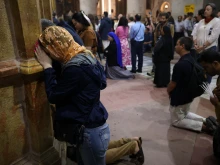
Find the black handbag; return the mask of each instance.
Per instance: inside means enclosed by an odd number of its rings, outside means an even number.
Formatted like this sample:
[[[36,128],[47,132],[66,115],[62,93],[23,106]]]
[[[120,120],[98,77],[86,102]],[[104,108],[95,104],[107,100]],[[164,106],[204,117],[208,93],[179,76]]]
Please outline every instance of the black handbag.
[[[66,122],[62,122],[55,120],[53,122],[54,136],[57,140],[62,141],[68,142],[69,143],[73,145],[79,145],[83,143],[83,139],[84,127],[85,129],[84,125],[79,124],[75,124]]]

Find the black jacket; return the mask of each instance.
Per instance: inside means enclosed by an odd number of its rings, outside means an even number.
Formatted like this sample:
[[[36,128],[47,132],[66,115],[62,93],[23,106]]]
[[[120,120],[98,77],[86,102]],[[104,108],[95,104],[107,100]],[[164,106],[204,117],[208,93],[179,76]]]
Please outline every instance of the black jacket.
[[[74,123],[85,124],[85,126],[94,127],[98,125],[104,124],[108,117],[108,113],[103,105],[100,100],[100,90],[106,87],[100,85],[104,79],[106,84],[106,80],[105,75],[101,74],[99,69],[93,66],[96,65],[90,64],[85,65],[76,66],[78,65],[72,65],[63,70],[59,78],[56,77],[55,69],[49,68],[44,71],[45,83],[47,96],[50,103],[56,104],[55,120],[62,121],[70,120]]]
[[[115,42],[113,41],[111,41],[109,45],[104,51],[104,56],[108,57],[107,58],[106,63],[107,61],[107,65],[111,67],[112,66],[118,66],[117,61],[117,47]]]
[[[161,39],[159,39],[154,48],[154,58],[153,56],[154,63],[170,62],[173,58],[174,54],[174,49],[173,42],[170,42],[168,45],[166,40],[163,36]]]
[[[102,40],[107,40],[108,38],[108,33],[111,31],[112,27],[112,23],[111,19],[107,18],[109,17],[104,17],[101,21],[101,23],[99,29],[100,36]]]

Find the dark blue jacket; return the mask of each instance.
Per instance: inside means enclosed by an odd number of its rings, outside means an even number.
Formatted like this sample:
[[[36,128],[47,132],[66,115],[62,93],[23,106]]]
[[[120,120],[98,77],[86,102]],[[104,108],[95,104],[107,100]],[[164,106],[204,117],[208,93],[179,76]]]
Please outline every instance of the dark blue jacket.
[[[101,21],[100,27],[99,28],[99,32],[102,40],[108,40],[108,33],[111,31],[112,27],[112,22],[110,18],[106,17],[104,17]]]
[[[150,33],[145,33],[144,36],[144,42],[149,42],[153,40],[152,34],[149,32]]]
[[[58,26],[65,28],[73,37],[73,38],[75,41],[76,42],[80,45],[82,45],[80,46],[84,45],[82,39],[80,37],[73,28],[64,21],[63,20],[59,20],[61,21],[57,23],[57,27]]]
[[[83,65],[77,66],[73,65],[66,68],[62,73],[58,80],[56,77],[56,74],[54,68],[49,68],[44,71],[46,91],[49,102],[56,105],[55,120],[65,121],[70,120],[74,123],[85,124],[86,127],[95,127],[101,125],[105,123],[108,117],[108,113],[103,105],[100,101],[100,85],[98,81],[104,80],[100,77],[99,70],[94,71],[94,69],[91,69],[92,65]],[[106,82],[105,76],[104,79]]]

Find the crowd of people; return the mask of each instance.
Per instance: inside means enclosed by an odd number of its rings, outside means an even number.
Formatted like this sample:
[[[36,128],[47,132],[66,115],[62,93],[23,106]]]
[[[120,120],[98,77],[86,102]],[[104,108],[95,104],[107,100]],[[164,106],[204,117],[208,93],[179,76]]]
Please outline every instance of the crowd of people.
[[[175,21],[170,12],[166,13],[162,12],[158,15],[158,22],[150,17],[146,17],[145,22],[141,23],[141,15],[137,14],[133,17],[127,18],[120,13],[116,23],[108,17],[108,12],[104,12],[101,20],[90,14],[86,15],[83,11],[77,12],[72,15],[71,21],[67,22],[54,16],[53,21],[45,19],[41,19],[42,32],[36,44],[35,53],[38,60],[44,69],[44,76],[46,91],[49,102],[56,105],[56,111],[54,117],[54,134],[57,139],[65,141],[76,146],[76,150],[80,153],[76,160],[79,165],[102,165],[112,163],[124,156],[129,155],[132,161],[136,164],[144,164],[144,156],[141,137],[136,137],[127,139],[123,138],[117,141],[110,141],[110,132],[108,124],[106,122],[108,118],[108,112],[100,100],[100,91],[106,88],[106,77],[113,79],[134,79],[136,72],[142,73],[143,61],[143,52],[152,52],[152,58],[153,64],[152,73],[148,73],[151,77],[154,73],[154,84],[159,88],[167,87],[167,92],[170,99],[170,106],[171,124],[176,127],[187,129],[200,132],[204,131],[214,135],[213,143],[214,153],[217,157],[220,157],[220,130],[219,126],[220,120],[220,80],[217,81],[217,87],[213,90],[214,96],[210,98],[211,103],[215,106],[217,119],[211,116],[206,118],[190,112],[190,106],[194,98],[200,96],[204,91],[199,86],[197,76],[201,81],[210,83],[213,75],[220,75],[220,55],[218,52],[218,43],[220,32],[220,12],[217,12],[216,4],[210,3],[203,9],[199,10],[197,16],[193,18],[193,13],[188,13],[184,21],[181,15]],[[171,77],[170,63],[174,56],[174,52],[178,53],[180,58],[173,68],[173,73]],[[106,63],[104,69],[100,62],[104,56]],[[128,65],[132,66],[131,71],[127,70]]]

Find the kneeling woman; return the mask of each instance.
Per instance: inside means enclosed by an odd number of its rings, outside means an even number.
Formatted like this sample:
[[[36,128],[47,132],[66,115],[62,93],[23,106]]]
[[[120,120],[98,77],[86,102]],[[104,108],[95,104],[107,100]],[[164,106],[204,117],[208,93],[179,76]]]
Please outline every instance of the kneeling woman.
[[[109,46],[104,50],[104,55],[107,57],[106,62],[106,74],[108,78],[113,79],[124,79],[135,78],[135,76],[129,71],[124,68],[123,69],[122,60],[122,54],[120,41],[116,35],[115,33],[111,32],[109,33],[108,34],[108,39],[110,42]]]
[[[45,29],[39,39],[41,46],[37,45],[35,53],[40,63],[44,69],[44,75],[46,91],[49,102],[56,105],[56,109],[54,122],[61,129],[57,129],[57,134],[58,134],[65,138],[64,140],[72,144],[78,144],[81,157],[84,165],[106,165],[105,160],[106,152],[110,138],[110,133],[108,124],[106,122],[108,115],[107,111],[100,101],[100,91],[106,87],[106,81],[104,72],[92,53],[76,43],[70,33],[61,27],[51,26]],[[59,62],[62,66],[62,71],[58,78],[57,75],[57,71],[52,66],[52,60]],[[80,126],[80,134],[75,142],[73,141],[76,135],[74,133],[76,126]],[[84,140],[79,143],[78,139],[82,139]],[[84,132],[81,132],[83,128]],[[56,130],[55,133],[55,138],[56,137]],[[63,136],[65,132],[65,136]]]

